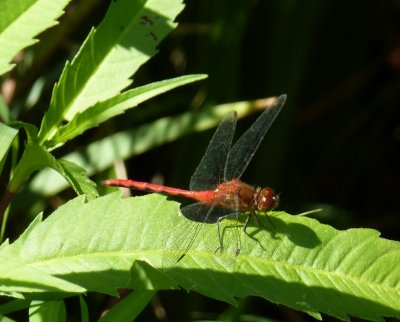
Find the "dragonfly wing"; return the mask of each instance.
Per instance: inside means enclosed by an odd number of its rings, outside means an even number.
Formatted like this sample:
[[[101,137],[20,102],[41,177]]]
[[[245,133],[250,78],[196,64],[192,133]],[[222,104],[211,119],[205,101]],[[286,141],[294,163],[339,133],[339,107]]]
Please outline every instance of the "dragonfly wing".
[[[224,169],[228,153],[231,146],[233,136],[237,120],[237,116],[236,112],[231,112],[222,120],[213,136],[203,157],[196,169],[195,172],[191,178],[190,189],[196,191],[214,189],[217,184],[223,180]]]
[[[212,205],[208,205],[198,202],[200,203],[195,203],[181,208],[181,213],[188,219],[192,221],[204,223],[216,223],[220,217],[227,217],[232,216],[237,214],[237,211],[230,209],[218,206]]]
[[[252,125],[237,141],[229,152],[224,173],[224,177],[227,182],[235,178],[240,178],[247,167],[268,130],[284,105],[286,99],[286,95],[281,95],[276,100],[273,106],[265,110]]]

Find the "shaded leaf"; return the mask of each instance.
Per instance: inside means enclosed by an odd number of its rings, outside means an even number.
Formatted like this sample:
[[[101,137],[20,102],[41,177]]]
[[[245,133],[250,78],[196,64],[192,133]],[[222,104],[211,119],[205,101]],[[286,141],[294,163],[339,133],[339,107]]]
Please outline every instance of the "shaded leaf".
[[[133,291],[126,296],[109,310],[103,317],[99,319],[99,322],[127,321],[134,321],[137,317],[143,310],[154,296],[156,291],[142,290],[139,291]]]
[[[89,322],[89,313],[87,305],[85,300],[80,294],[79,299],[81,315],[81,322]]]
[[[13,300],[8,302],[1,305],[0,306],[0,315],[4,315],[12,312],[17,311],[28,308],[30,305],[31,301],[30,300],[26,300],[16,299],[18,300]]]
[[[66,313],[65,306],[63,301],[32,301],[30,306],[29,313],[29,322],[38,322],[47,321],[62,322],[66,321]]]

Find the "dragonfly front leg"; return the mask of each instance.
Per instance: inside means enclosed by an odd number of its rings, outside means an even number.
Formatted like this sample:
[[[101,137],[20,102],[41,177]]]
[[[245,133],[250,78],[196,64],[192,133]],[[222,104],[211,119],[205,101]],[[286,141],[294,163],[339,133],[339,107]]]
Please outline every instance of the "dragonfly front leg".
[[[259,241],[258,239],[247,232],[247,228],[249,224],[251,217],[255,217],[255,219],[258,225],[262,227],[263,227],[259,221],[257,216],[256,215],[254,210],[251,210],[251,211],[247,218],[246,219],[243,229],[244,233],[249,237],[258,243],[259,243]]]
[[[263,250],[264,248],[258,239],[247,232],[247,228],[249,224],[251,217],[254,217],[256,222],[259,226],[264,228],[264,227],[257,216],[257,215],[254,209],[252,209],[250,213],[246,219],[243,229],[244,233],[250,238],[256,242],[260,245]],[[271,223],[273,227],[275,227],[270,218],[267,216],[268,219]]]
[[[249,222],[252,216],[254,218],[257,224],[258,225],[263,228],[268,228],[263,225],[259,219],[255,211],[256,210],[252,210],[246,219],[244,226],[244,231],[247,235],[251,237],[247,232],[246,230],[248,226]],[[275,225],[274,224],[267,214],[265,214],[268,220],[275,229]]]

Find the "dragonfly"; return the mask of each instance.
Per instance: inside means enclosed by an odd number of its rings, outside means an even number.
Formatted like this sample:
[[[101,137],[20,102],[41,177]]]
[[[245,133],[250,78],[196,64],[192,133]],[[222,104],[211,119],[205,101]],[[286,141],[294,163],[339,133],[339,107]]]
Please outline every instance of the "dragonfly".
[[[109,179],[102,181],[103,185],[129,188],[175,196],[179,196],[191,199],[198,202],[181,207],[181,213],[188,219],[195,222],[218,224],[218,235],[221,251],[223,247],[220,226],[222,220],[244,214],[248,214],[243,227],[243,231],[252,238],[246,230],[252,217],[260,224],[257,216],[258,212],[265,213],[278,207],[280,199],[279,195],[270,187],[254,187],[241,181],[240,179],[270,127],[281,110],[286,100],[286,95],[281,95],[275,99],[274,104],[266,109],[256,120],[248,130],[243,133],[232,147],[232,143],[237,121],[237,115],[235,111],[228,113],[219,124],[207,148],[205,153],[190,180],[189,190],[185,190],[146,182],[124,179]],[[178,262],[185,256],[196,236],[193,236],[184,253],[179,257]]]

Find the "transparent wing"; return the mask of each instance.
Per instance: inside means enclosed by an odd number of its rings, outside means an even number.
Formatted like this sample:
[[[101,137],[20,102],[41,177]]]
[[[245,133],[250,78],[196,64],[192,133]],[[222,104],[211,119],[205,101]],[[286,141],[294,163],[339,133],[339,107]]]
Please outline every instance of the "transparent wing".
[[[236,125],[237,119],[237,115],[234,111],[225,116],[224,118],[220,123],[210,142],[208,147],[202,159],[196,169],[195,172],[191,178],[190,185],[190,189],[194,191],[198,191],[212,189],[223,179],[224,169],[228,153],[231,146],[232,140]]]
[[[277,98],[275,103],[271,108],[267,108],[258,118],[253,124],[237,141],[229,152],[224,173],[225,182],[227,182],[235,178],[240,178],[247,167],[268,130],[284,105],[286,99],[286,95],[282,95]]]
[[[192,221],[204,223],[217,223],[219,218],[226,218],[231,215],[233,216],[238,214],[238,212],[234,210],[226,208],[220,206],[208,205],[201,203],[195,203],[181,208],[181,213],[188,219]]]
[[[221,240],[216,238],[219,237],[219,226],[215,225],[215,235],[214,235],[202,240],[198,238],[201,231],[208,224],[213,224],[217,223],[218,219],[221,215],[231,214],[233,211],[218,206],[210,205],[205,205],[201,203],[196,203],[181,208],[181,213],[189,220],[183,220],[177,216],[169,222],[166,231],[164,242],[168,249],[167,251],[163,252],[163,267],[165,268],[174,267],[181,260],[185,257],[188,252],[193,246],[197,250],[208,252],[212,255],[218,250],[221,250]],[[236,248],[233,252],[236,253]]]

